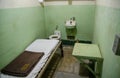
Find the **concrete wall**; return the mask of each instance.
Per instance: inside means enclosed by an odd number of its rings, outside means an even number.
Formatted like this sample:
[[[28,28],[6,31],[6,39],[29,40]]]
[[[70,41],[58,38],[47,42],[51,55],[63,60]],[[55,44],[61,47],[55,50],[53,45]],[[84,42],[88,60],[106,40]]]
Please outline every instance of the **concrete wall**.
[[[44,19],[44,15],[43,8],[39,6],[39,4],[37,0],[18,0],[0,0],[0,69],[2,68],[6,65],[17,56],[34,40],[37,38],[45,38]]]
[[[65,21],[73,17],[77,18],[76,19],[77,24],[76,28],[77,26],[77,32],[76,39],[90,41],[92,41],[93,37],[94,20],[95,16],[94,18],[95,14],[95,1],[73,1],[72,5],[69,5],[67,2],[69,1],[59,1],[61,2],[57,1],[59,2],[55,1],[57,2],[46,2],[46,5],[48,5],[44,7],[45,17],[45,25],[47,33],[46,34],[47,37],[52,34],[53,34],[53,33],[55,29],[57,24],[59,26],[58,30],[60,30],[62,34],[62,39],[66,39],[66,32],[65,25]]]
[[[112,52],[112,48],[114,40],[115,34],[119,34],[120,32],[120,7],[119,3],[120,5],[120,0],[97,0],[96,13],[95,29],[94,32],[94,38],[93,42],[99,44],[99,46],[103,55],[104,60],[103,65],[103,69],[102,78],[120,78],[120,56],[118,56],[114,55],[113,50]]]

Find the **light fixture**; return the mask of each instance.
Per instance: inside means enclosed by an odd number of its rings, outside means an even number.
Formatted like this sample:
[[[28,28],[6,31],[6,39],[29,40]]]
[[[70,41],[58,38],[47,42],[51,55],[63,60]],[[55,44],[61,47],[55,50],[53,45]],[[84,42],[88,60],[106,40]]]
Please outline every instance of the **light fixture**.
[[[43,4],[44,0],[38,0],[42,7],[44,7],[44,2]]]
[[[37,0],[41,3],[43,3],[45,1],[43,0]]]

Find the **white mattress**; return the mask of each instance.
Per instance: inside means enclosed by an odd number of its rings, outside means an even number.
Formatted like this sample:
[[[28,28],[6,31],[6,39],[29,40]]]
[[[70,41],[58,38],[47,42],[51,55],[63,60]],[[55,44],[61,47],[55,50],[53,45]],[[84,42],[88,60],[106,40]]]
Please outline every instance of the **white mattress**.
[[[3,74],[2,73],[0,78],[35,78],[36,77],[38,73],[41,69],[47,60],[49,56],[58,43],[60,41],[58,40],[54,40],[42,39],[38,39],[36,40],[24,50],[29,51],[40,52],[44,52],[44,55],[34,68],[30,73],[28,76],[24,77],[20,77],[12,76]]]

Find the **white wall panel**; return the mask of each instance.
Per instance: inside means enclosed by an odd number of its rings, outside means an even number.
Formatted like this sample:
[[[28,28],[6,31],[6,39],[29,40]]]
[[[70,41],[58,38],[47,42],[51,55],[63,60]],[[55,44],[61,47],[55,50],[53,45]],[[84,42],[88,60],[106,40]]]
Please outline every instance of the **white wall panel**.
[[[96,4],[102,6],[104,6],[116,8],[120,8],[120,0],[96,0]]]
[[[0,8],[15,8],[22,7],[26,7],[39,6],[40,5],[38,1],[39,0],[0,0]]]

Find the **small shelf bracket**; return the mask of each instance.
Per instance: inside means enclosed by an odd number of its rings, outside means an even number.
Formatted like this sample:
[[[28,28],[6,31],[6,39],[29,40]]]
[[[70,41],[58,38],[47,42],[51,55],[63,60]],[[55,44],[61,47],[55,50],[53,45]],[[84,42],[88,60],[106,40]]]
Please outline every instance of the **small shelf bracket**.
[[[72,5],[72,0],[68,0],[68,4],[71,5]]]
[[[42,3],[44,2],[40,3],[42,7],[44,7],[44,3]]]

